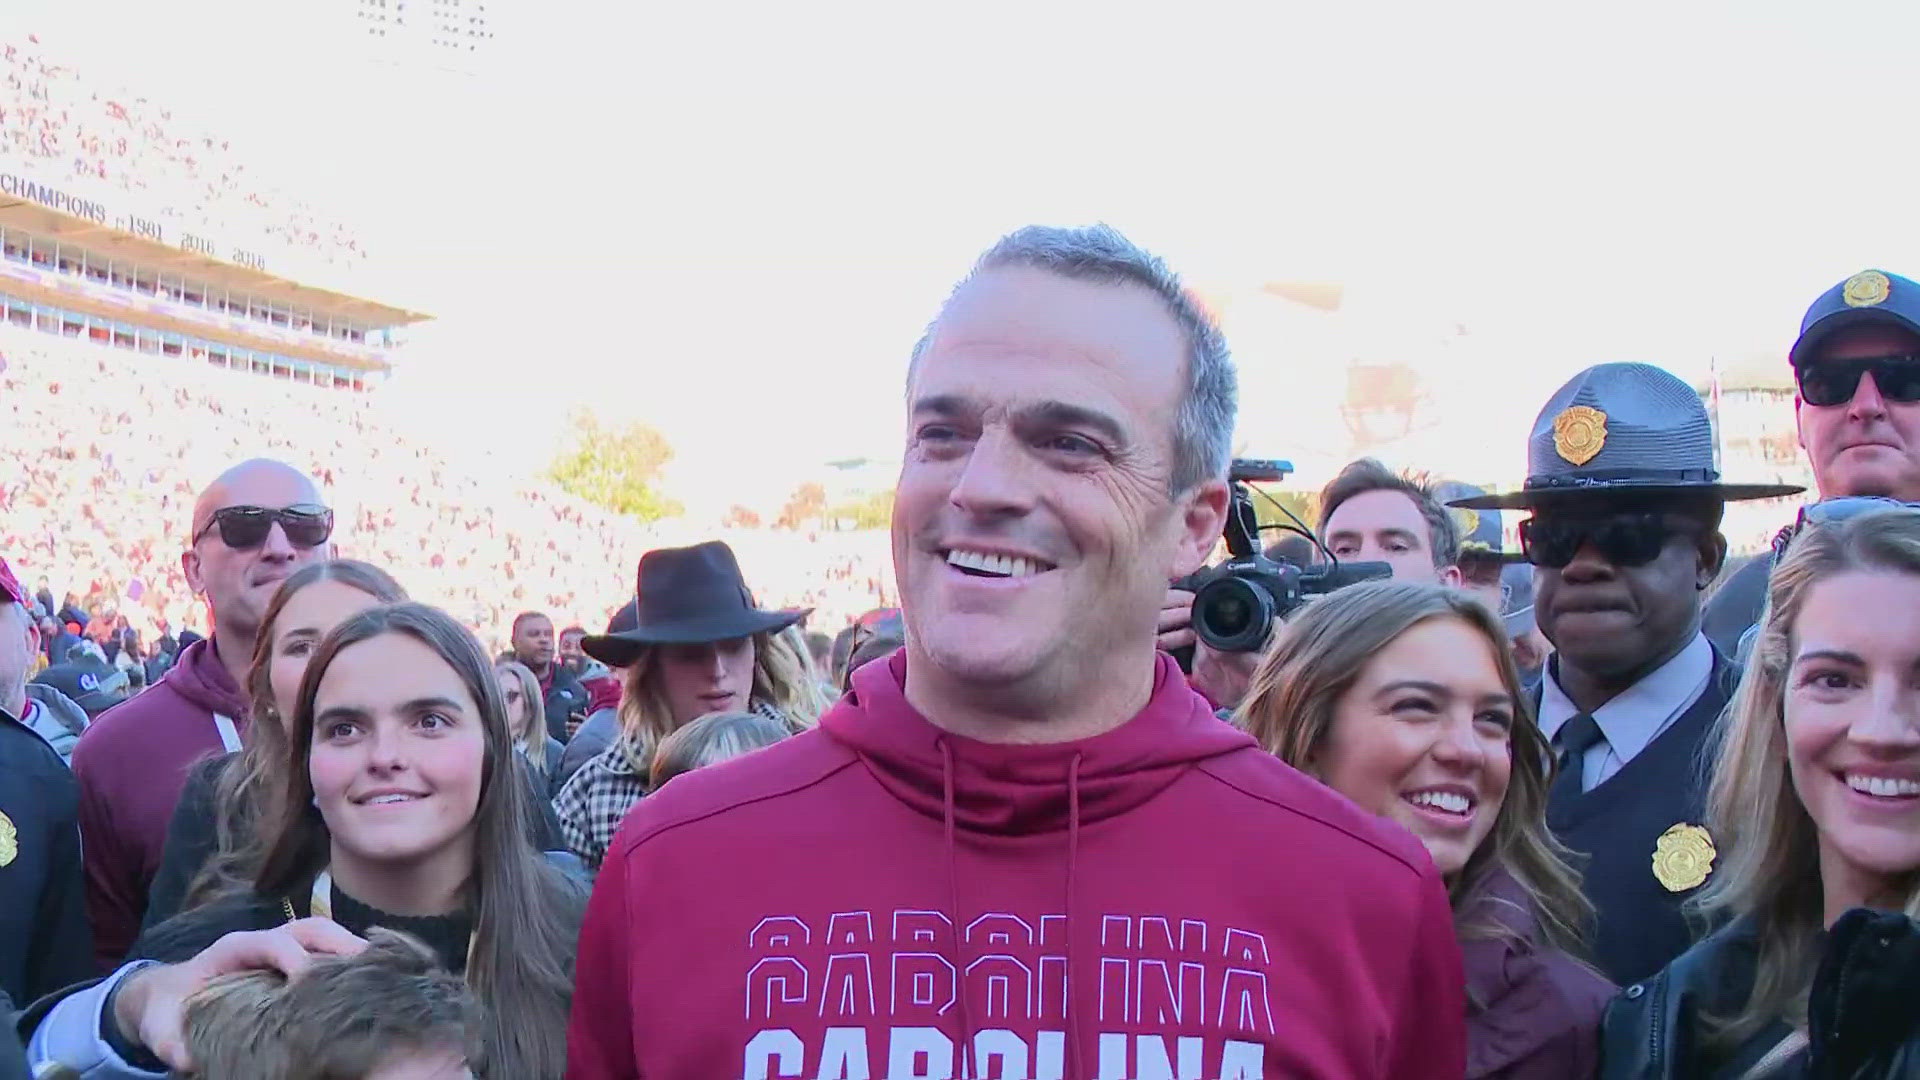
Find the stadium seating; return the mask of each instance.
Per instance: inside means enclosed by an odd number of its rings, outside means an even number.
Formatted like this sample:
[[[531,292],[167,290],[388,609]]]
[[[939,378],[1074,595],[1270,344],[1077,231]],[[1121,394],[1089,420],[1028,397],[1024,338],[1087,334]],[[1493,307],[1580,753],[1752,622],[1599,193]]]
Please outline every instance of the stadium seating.
[[[206,629],[179,567],[196,490],[228,465],[251,456],[274,456],[309,470],[319,479],[337,512],[336,538],[342,554],[375,562],[391,570],[416,597],[445,607],[500,646],[515,612],[532,608],[597,629],[630,594],[638,556],[650,547],[721,537],[733,544],[762,604],[816,608],[812,626],[832,632],[865,610],[889,601],[892,586],[886,534],[722,529],[715,523],[673,521],[647,529],[531,480],[515,481],[470,464],[464,469],[409,434],[406,418],[390,414],[378,396],[326,390],[0,325],[0,458],[11,464],[0,480],[0,548],[26,581],[50,577],[56,589],[113,603],[149,641],[156,619]]]

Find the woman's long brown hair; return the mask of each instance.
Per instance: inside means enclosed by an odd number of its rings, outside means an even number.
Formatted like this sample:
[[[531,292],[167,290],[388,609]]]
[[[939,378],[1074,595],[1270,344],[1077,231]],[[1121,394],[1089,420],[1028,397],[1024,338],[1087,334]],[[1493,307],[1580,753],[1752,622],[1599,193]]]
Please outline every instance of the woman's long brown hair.
[[[1834,575],[1861,569],[1920,576],[1920,512],[1893,510],[1811,528],[1797,536],[1770,575],[1767,603],[1753,652],[1728,711],[1721,717],[1718,748],[1707,798],[1707,820],[1718,847],[1720,861],[1706,888],[1690,903],[1711,919],[1752,918],[1759,941],[1751,992],[1736,1013],[1707,1017],[1706,1036],[1716,1045],[1737,1046],[1776,1019],[1803,1026],[1825,922],[1817,827],[1801,801],[1788,764],[1784,708],[1798,618],[1815,586]],[[1920,875],[1909,875],[1903,908],[1908,917],[1920,917]]]
[[[332,560],[306,565],[284,579],[266,610],[256,641],[246,681],[250,715],[245,748],[221,772],[215,786],[216,848],[187,891],[182,910],[189,909],[222,894],[249,891],[270,839],[263,829],[269,816],[262,808],[277,805],[285,783],[286,746],[285,719],[278,716],[271,680],[271,666],[278,619],[291,598],[310,585],[323,581],[335,581],[353,588],[384,604],[408,600],[405,590],[382,569],[356,560]]]
[[[536,851],[527,828],[527,796],[514,768],[513,743],[493,666],[473,634],[443,611],[414,602],[372,608],[351,618],[328,635],[306,671],[288,733],[287,782],[274,817],[273,839],[254,884],[258,895],[289,898],[306,890],[329,859],[330,835],[320,812],[314,807],[310,765],[317,688],[328,667],[343,650],[384,635],[404,635],[429,647],[455,671],[480,710],[485,746],[480,795],[475,817],[475,864],[467,895],[477,928],[467,978],[486,1009],[489,1075],[500,1080],[558,1078],[564,1073],[574,954],[585,897]]]
[[[1438,585],[1385,581],[1350,586],[1308,605],[1284,628],[1257,670],[1236,721],[1270,752],[1312,776],[1340,700],[1352,687],[1369,661],[1411,627],[1434,618],[1454,618],[1479,634],[1490,646],[1501,681],[1515,708],[1510,740],[1511,773],[1506,795],[1492,830],[1448,886],[1458,934],[1464,938],[1506,935],[1497,913],[1481,902],[1489,877],[1503,868],[1529,897],[1533,915],[1549,945],[1580,957],[1593,914],[1565,848],[1550,833],[1545,818],[1551,761],[1547,741],[1538,728],[1498,618],[1473,597]]]

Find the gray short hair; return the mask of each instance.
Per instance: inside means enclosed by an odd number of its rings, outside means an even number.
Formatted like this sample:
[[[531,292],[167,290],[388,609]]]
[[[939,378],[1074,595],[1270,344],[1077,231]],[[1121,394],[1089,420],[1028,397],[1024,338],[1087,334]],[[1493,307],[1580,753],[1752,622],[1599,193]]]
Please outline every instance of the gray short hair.
[[[1189,341],[1186,383],[1173,425],[1171,488],[1177,495],[1208,479],[1225,479],[1237,409],[1237,375],[1224,337],[1210,315],[1204,311],[1160,258],[1142,249],[1107,224],[1080,227],[1028,226],[1006,235],[981,256],[955,293],[982,272],[1007,267],[1032,267],[1075,280],[1103,284],[1133,283],[1144,286],[1161,299]],[[938,317],[912,350],[914,365],[929,345]]]

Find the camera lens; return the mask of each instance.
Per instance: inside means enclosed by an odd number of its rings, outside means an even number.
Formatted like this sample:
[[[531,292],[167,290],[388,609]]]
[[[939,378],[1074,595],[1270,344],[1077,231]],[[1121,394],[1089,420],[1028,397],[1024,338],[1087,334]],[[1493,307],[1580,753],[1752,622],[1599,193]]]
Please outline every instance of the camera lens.
[[[1260,584],[1245,577],[1231,574],[1211,580],[1196,594],[1192,610],[1192,624],[1198,637],[1210,647],[1221,652],[1256,652],[1267,640],[1276,610],[1274,600]]]

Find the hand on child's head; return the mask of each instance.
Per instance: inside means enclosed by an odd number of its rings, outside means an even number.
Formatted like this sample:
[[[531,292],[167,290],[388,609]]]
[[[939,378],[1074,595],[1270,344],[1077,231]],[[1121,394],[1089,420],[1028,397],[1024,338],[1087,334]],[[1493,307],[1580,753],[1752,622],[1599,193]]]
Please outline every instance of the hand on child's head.
[[[365,1076],[364,1080],[474,1080],[463,1051],[456,1049],[432,1049],[406,1048],[390,1054],[374,1069]]]

